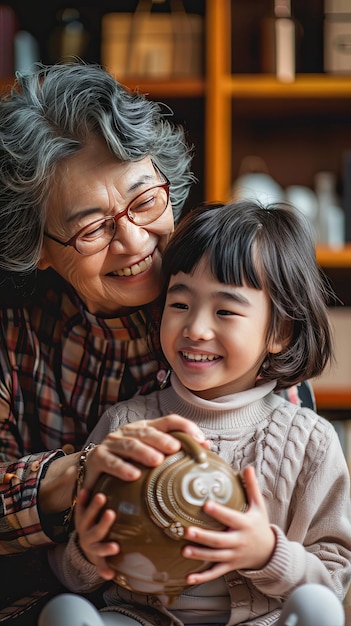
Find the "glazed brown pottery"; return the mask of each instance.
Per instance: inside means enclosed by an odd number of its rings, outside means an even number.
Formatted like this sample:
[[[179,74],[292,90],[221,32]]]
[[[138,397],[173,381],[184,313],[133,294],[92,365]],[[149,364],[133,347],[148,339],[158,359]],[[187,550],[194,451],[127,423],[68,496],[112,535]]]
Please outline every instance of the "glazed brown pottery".
[[[161,465],[151,469],[139,465],[143,475],[136,481],[126,482],[106,474],[102,475],[96,485],[94,492],[104,492],[108,497],[107,507],[117,511],[117,518],[108,538],[119,543],[121,553],[108,559],[116,574],[114,579],[116,583],[130,590],[162,597],[162,602],[169,603],[187,587],[186,578],[189,573],[202,571],[211,565],[207,562],[186,559],[182,555],[182,548],[192,542],[184,539],[185,528],[193,525],[210,530],[225,530],[224,526],[203,512],[203,506],[207,498],[237,510],[244,511],[246,507],[245,492],[240,478],[227,463],[215,454],[207,450],[186,434],[174,431],[173,435],[181,441],[182,447],[180,451],[167,457]]]

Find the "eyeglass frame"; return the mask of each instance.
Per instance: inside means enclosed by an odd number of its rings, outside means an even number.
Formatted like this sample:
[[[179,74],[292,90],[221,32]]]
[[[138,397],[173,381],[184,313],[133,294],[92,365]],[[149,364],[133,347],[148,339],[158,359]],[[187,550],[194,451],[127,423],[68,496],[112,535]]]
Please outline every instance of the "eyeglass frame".
[[[163,188],[166,192],[167,198],[167,202],[163,211],[158,217],[139,225],[141,226],[145,226],[150,224],[160,218],[164,213],[168,207],[170,195],[170,182],[166,175],[153,163],[154,168],[164,177],[165,182],[160,184],[154,185],[148,188],[136,196],[131,200],[123,211],[113,216],[108,216],[102,217],[93,221],[89,224],[81,229],[67,241],[63,242],[46,231],[44,231],[44,236],[65,247],[71,247],[79,254],[86,256],[92,256],[100,252],[111,245],[116,233],[117,227],[117,221],[125,215],[130,223],[135,224],[135,222],[128,213],[131,205],[141,196],[155,188]],[[99,250],[99,251],[88,254],[80,251],[76,248],[76,242],[82,232],[87,228],[99,222],[101,222],[112,219],[115,225],[112,237],[108,244]]]

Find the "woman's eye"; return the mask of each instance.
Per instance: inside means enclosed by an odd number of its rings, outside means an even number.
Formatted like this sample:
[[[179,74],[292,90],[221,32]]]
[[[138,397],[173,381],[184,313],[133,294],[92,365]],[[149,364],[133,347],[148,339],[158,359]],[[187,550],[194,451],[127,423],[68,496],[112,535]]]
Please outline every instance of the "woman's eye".
[[[153,195],[145,195],[138,199],[138,201],[131,207],[133,212],[134,211],[143,211],[148,210],[149,206],[153,204],[155,200],[155,196]]]
[[[87,239],[94,239],[100,236],[104,235],[107,230],[108,226],[107,226],[106,222],[101,222],[87,227],[87,228],[81,235],[82,238]]]

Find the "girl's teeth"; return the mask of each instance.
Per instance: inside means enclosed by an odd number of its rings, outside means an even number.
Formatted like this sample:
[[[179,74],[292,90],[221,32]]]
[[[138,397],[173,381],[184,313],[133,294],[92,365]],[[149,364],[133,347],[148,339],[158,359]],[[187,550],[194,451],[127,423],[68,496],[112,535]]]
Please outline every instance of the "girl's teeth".
[[[210,355],[200,354],[196,353],[196,354],[188,352],[182,352],[182,356],[188,360],[197,361],[212,361],[218,359],[219,357],[215,355]]]

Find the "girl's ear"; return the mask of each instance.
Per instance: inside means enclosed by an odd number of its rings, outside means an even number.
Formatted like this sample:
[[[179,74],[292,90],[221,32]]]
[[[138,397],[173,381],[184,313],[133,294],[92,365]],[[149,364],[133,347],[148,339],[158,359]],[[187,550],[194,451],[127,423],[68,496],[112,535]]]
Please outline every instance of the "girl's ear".
[[[289,344],[291,340],[292,334],[292,323],[289,321],[285,321],[287,322],[282,323],[280,329],[279,336],[273,337],[269,340],[268,347],[268,353],[277,354],[281,352],[286,349]]]

